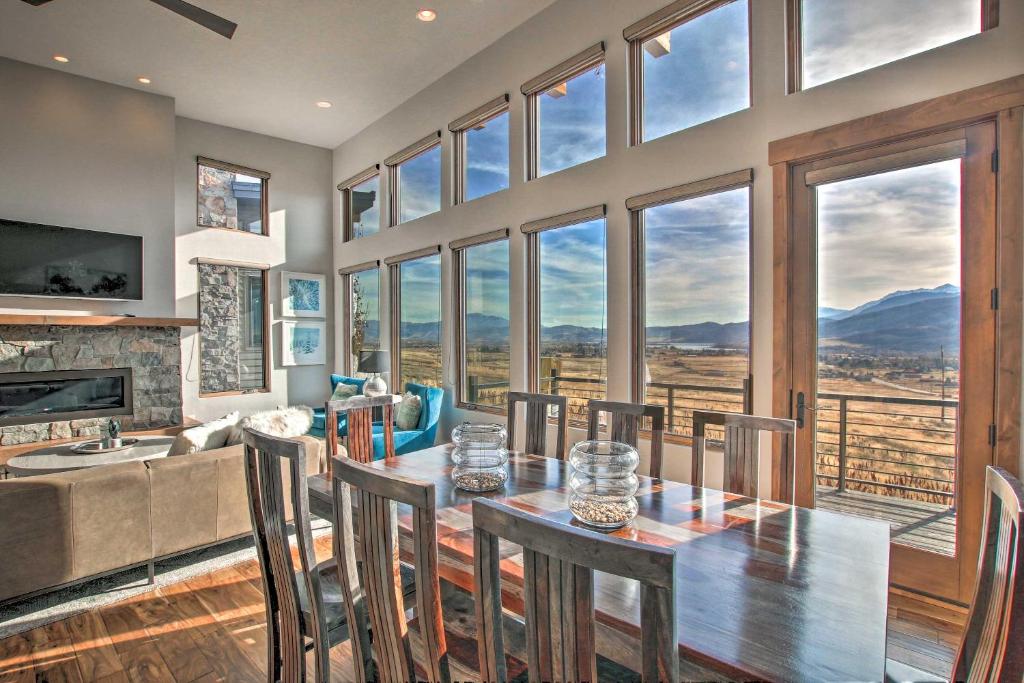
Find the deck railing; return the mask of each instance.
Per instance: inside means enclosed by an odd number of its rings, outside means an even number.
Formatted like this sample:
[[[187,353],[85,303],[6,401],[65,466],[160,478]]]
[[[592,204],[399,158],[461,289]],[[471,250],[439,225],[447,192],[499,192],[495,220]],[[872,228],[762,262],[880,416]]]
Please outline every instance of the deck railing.
[[[838,491],[853,490],[932,502],[952,504],[955,493],[957,412],[958,401],[954,400],[833,393],[819,393],[816,407],[817,427],[816,452],[818,485],[835,486]]]

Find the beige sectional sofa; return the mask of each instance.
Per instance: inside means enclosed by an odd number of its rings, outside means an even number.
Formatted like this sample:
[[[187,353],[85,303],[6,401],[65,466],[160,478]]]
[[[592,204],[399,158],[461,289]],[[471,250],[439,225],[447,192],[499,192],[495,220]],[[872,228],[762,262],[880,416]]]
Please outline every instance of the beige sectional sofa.
[[[135,566],[150,564],[155,560],[252,533],[246,489],[243,446],[237,445],[211,451],[26,478],[0,480],[0,604],[71,583]],[[308,474],[321,472],[324,456],[323,442],[311,437],[299,437],[306,445]]]

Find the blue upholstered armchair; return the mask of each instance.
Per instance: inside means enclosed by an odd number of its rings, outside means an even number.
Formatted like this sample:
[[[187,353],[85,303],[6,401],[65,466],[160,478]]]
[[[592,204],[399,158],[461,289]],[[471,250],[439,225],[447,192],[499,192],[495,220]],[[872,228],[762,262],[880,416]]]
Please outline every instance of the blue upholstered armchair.
[[[313,423],[308,435],[324,438],[326,433],[326,427],[325,408],[323,406],[314,409]],[[331,396],[339,384],[347,384],[357,387],[357,393],[362,394],[366,378],[356,378],[333,374],[330,376],[331,390]],[[338,433],[339,437],[343,437],[347,436],[347,415],[340,415],[338,422]]]

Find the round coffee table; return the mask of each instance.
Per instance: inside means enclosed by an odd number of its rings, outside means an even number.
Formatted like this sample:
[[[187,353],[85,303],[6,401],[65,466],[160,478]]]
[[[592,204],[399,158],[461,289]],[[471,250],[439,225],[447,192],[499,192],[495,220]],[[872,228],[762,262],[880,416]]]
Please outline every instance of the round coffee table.
[[[24,477],[83,469],[122,462],[148,460],[165,457],[175,437],[165,436],[139,436],[137,444],[125,449],[106,453],[88,454],[77,454],[71,450],[78,442],[42,447],[11,458],[5,465],[11,476]]]

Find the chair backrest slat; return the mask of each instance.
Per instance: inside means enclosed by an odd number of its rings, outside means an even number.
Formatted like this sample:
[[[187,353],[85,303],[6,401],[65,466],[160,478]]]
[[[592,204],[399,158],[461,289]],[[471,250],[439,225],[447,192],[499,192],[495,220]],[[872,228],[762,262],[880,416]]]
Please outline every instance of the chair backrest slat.
[[[401,582],[396,505],[401,502],[413,508],[413,556],[416,590],[416,610],[426,658],[420,663],[430,681],[448,681],[450,677],[441,609],[436,532],[436,508],[434,484],[410,479],[371,467],[348,458],[336,458],[332,469],[335,515],[335,548],[346,606],[351,633],[357,633],[352,642],[357,680],[367,680],[366,671],[361,665],[369,651],[368,627],[372,628],[378,678],[385,682],[419,680],[410,643]],[[352,499],[358,500],[358,515],[352,513]],[[361,572],[354,569],[357,557],[361,565]]]
[[[521,403],[525,403],[525,442],[523,451],[529,454],[547,456],[547,431],[549,408],[554,405],[557,409],[557,439],[554,457],[561,460],[566,458],[567,419],[567,398],[563,396],[522,392],[508,392],[508,448],[515,451],[516,417],[516,406]]]
[[[989,466],[986,473],[986,507],[975,589],[967,624],[953,667],[951,681],[1021,681],[1024,677],[1024,546],[1021,542],[1021,528],[1024,523],[1024,489],[1019,481],[1003,469]]]
[[[339,454],[338,441],[338,421],[341,414],[347,414],[347,453],[348,457],[359,462],[370,462],[374,459],[373,436],[373,413],[375,408],[382,408],[382,428],[384,448],[384,457],[394,457],[394,405],[401,401],[401,396],[388,394],[375,397],[357,396],[345,399],[327,401],[325,405],[325,427],[328,450],[328,470],[332,462]]]
[[[618,402],[593,399],[588,404],[588,420],[587,439],[599,439],[600,421],[600,412],[608,413],[610,417],[609,421],[610,439],[638,447],[639,433],[643,428],[643,420],[649,417],[651,421],[650,465],[649,476],[661,479],[665,422],[665,408],[662,406],[624,402]]]
[[[795,433],[796,425],[793,420],[733,413],[705,411],[693,411],[693,430],[691,483],[696,486],[704,486],[706,462],[707,429],[709,425],[722,427],[724,432],[723,451],[723,490],[748,497],[758,497],[758,487],[760,468],[760,435],[762,431],[771,432],[782,441],[780,451],[782,456],[778,467],[773,467],[772,480],[772,496],[766,496],[785,503],[792,504],[795,492],[794,463]]]
[[[246,480],[250,511],[264,589],[268,629],[268,669],[282,680],[306,680],[305,635],[314,641],[317,681],[326,681],[329,676],[329,641],[319,573],[317,568],[310,524],[305,445],[300,441],[275,437],[246,428],[243,435]],[[287,522],[288,508],[285,497],[282,469],[288,473],[297,551],[304,591],[308,597],[308,615],[303,616],[299,585],[294,569]]]
[[[675,551],[614,537],[548,520],[491,500],[478,498],[473,501],[474,541],[474,588],[478,629],[480,676],[481,680],[506,680],[501,601],[499,538],[523,547],[525,620],[529,680],[597,681],[594,621],[594,570],[637,580],[641,585],[642,679],[650,681],[679,679],[677,627],[675,617]]]

